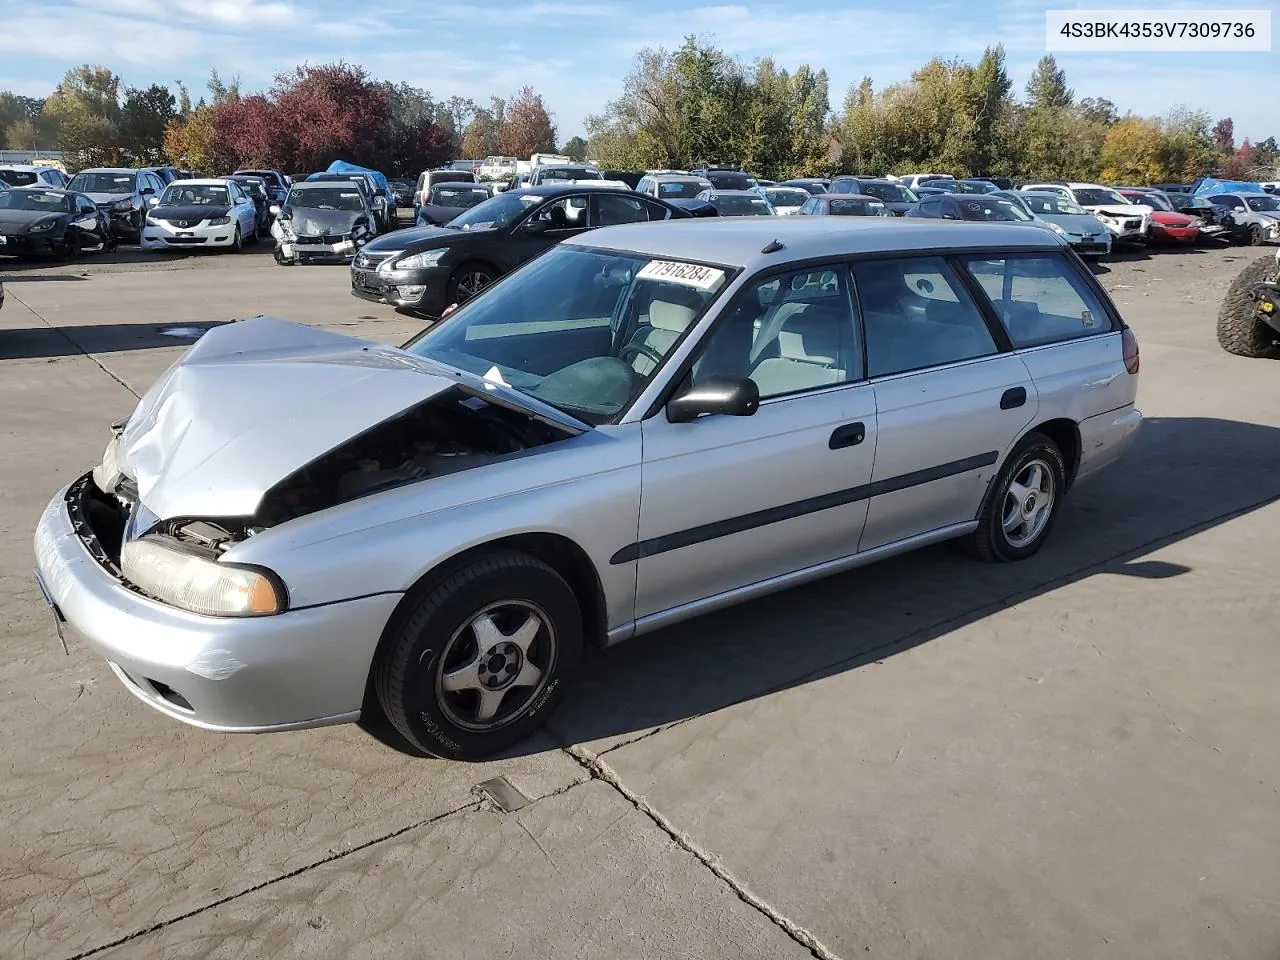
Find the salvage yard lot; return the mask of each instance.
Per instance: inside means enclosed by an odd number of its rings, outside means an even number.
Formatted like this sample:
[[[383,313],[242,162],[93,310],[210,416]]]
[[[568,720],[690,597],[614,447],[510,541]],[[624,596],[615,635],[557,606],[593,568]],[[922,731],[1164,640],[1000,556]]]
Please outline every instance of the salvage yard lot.
[[[73,636],[65,656],[32,576],[31,530],[51,493],[97,461],[114,421],[191,340],[177,329],[267,313],[385,342],[405,341],[421,323],[351,297],[343,267],[278,268],[264,245],[243,254],[154,260],[130,253],[66,264],[0,266],[9,299],[0,314],[0,395],[5,453],[0,463],[0,819],[0,958],[23,957],[730,957],[1273,957],[1280,938],[1280,780],[1276,571],[1280,548],[1280,364],[1228,357],[1213,339],[1220,292],[1258,250],[1158,251],[1104,262],[1100,274],[1141,341],[1143,433],[1127,460],[1073,492],[1046,550],[1023,564],[987,567],[940,546],[703,618],[594,656],[548,729],[509,757],[476,766],[410,758],[353,726],[260,737],[216,736],[179,725],[140,705]],[[530,801],[509,813],[475,792],[477,784],[503,776]]]

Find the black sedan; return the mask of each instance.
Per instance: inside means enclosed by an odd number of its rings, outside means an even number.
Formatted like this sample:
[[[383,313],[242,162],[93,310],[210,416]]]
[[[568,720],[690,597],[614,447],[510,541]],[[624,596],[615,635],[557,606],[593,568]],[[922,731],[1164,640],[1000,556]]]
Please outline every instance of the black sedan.
[[[859,195],[873,197],[881,201],[892,216],[903,216],[919,199],[917,194],[900,183],[882,178],[841,176],[832,181],[829,192],[834,195]]]
[[[352,295],[368,300],[389,303],[405,311],[429,317],[439,317],[448,306],[467,300],[505,274],[568,238],[598,226],[689,217],[694,213],[657,199],[614,188],[578,184],[537,187],[504,192],[466,211],[443,227],[421,227],[397,231],[374,239],[361,250],[351,266]]]
[[[259,236],[266,236],[269,232],[274,215],[269,211],[272,201],[265,179],[257,176],[241,175],[233,175],[230,179],[239,184],[249,198],[253,201],[255,208],[255,219]]]
[[[912,217],[971,221],[976,222],[994,222],[1035,223],[1035,218],[1013,202],[999,197],[984,195],[962,195],[949,193],[934,196],[926,195],[907,216]]]
[[[0,254],[20,255],[46,253],[69,258],[85,252],[106,250],[114,246],[108,219],[89,198],[76,193],[42,188],[13,188],[0,195]]]

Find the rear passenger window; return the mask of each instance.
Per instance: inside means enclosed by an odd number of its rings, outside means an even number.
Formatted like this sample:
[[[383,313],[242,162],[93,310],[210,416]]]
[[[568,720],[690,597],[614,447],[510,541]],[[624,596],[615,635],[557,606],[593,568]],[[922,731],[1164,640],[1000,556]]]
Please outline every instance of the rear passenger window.
[[[1100,302],[1066,260],[1060,255],[995,258],[974,258],[966,260],[966,266],[990,299],[1015,347],[1029,347],[1072,339],[1111,331],[1111,321]]]
[[[716,373],[750,378],[757,384],[762,398],[811,390],[862,379],[862,359],[855,327],[846,271],[841,267],[814,267],[770,278],[748,287],[727,316],[721,319],[703,347],[692,371],[695,384]]]
[[[996,353],[998,349],[979,309],[945,260],[936,256],[885,260],[863,261],[854,264],[855,283],[866,336],[868,373],[874,377],[978,358]]]

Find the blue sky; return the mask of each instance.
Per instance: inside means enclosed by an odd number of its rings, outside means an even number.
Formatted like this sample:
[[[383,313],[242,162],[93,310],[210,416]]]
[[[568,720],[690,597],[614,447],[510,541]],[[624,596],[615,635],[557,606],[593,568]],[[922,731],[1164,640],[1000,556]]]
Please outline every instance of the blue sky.
[[[986,44],[1004,42],[1012,78],[1019,93],[1045,45],[1044,11],[1051,8],[1189,8],[1215,6],[1207,2],[1040,2],[1036,0],[930,0],[892,5],[871,0],[700,4],[665,0],[625,3],[614,0],[465,0],[459,3],[401,0],[359,4],[337,0],[42,0],[37,4],[14,4],[0,30],[0,88],[32,96],[46,96],[68,67],[84,62],[108,65],[134,87],[183,79],[195,94],[215,66],[226,79],[238,73],[246,90],[267,87],[274,73],[298,63],[342,59],[361,64],[377,77],[426,87],[438,100],[456,94],[483,101],[529,84],[544,94],[563,138],[583,132],[583,118],[615,95],[636,51],[645,46],[678,46],[685,34],[697,34],[746,59],[770,55],[788,69],[804,62],[828,69],[833,107],[838,108],[847,87],[869,74],[878,88],[901,80],[932,55],[977,60]],[[1120,109],[1151,116],[1179,104],[1234,118],[1237,139],[1280,136],[1280,111],[1276,107],[1280,63],[1275,52],[1238,54],[1141,53],[1057,55],[1077,96],[1108,96]],[[1279,0],[1232,0],[1230,6],[1269,9],[1280,29]]]

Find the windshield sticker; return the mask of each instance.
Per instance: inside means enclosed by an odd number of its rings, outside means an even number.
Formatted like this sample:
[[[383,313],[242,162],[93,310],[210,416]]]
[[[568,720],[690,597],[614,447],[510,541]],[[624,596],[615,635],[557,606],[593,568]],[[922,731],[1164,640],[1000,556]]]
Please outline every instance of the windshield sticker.
[[[115,177],[114,180],[115,183],[128,183],[132,182],[132,177],[126,176],[121,177]]]
[[[485,374],[483,379],[489,382],[506,387],[511,386],[503,379],[501,371],[495,364]]]
[[[655,260],[648,263],[637,274],[637,279],[646,279],[659,280],[691,287],[705,291],[711,290],[721,282],[725,275],[723,270],[695,264],[670,261]]]

